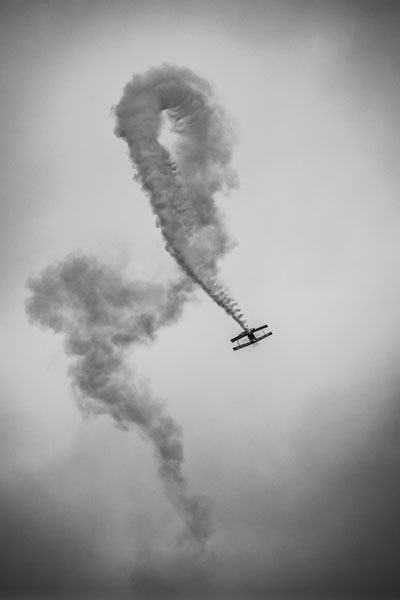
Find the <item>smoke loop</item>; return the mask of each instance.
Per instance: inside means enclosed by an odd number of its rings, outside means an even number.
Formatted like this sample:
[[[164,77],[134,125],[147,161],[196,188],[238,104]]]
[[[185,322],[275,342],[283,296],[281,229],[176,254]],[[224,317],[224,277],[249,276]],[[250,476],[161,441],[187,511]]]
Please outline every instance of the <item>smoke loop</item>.
[[[117,121],[116,134],[127,142],[137,178],[148,195],[168,251],[188,276],[196,283],[246,331],[247,325],[241,310],[219,281],[217,263],[231,248],[231,243],[214,200],[215,193],[221,190],[228,190],[236,184],[237,177],[230,165],[232,151],[233,137],[225,115],[214,99],[210,84],[188,69],[165,65],[141,75],[136,75],[126,86],[122,97],[115,110]],[[167,111],[174,129],[179,134],[174,159],[158,140],[162,123],[162,111]]]

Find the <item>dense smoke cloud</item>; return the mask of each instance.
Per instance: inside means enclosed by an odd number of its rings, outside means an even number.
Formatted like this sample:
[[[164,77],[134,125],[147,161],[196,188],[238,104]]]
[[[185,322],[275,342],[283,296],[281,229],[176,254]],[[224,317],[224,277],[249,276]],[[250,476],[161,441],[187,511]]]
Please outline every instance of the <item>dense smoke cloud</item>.
[[[117,121],[116,134],[126,140],[136,171],[136,175],[149,197],[168,250],[180,266],[207,294],[246,330],[246,321],[236,302],[227,292],[218,280],[217,262],[230,249],[231,244],[214,201],[214,194],[220,190],[228,190],[236,184],[236,175],[230,166],[233,137],[225,115],[213,98],[211,85],[188,69],[167,65],[133,77],[125,88],[123,96],[115,110]],[[173,158],[158,140],[161,128],[163,111],[167,112],[174,131],[179,134]]]
[[[138,178],[149,195],[169,251],[185,272],[180,279],[166,286],[141,282],[129,282],[118,272],[101,264],[94,258],[71,255],[59,264],[47,267],[40,276],[29,280],[27,285],[32,295],[26,302],[26,309],[31,320],[64,335],[67,353],[75,359],[69,371],[80,407],[84,412],[110,415],[118,427],[126,430],[135,424],[155,450],[159,472],[171,501],[185,521],[185,538],[203,544],[211,533],[209,506],[205,499],[188,493],[182,467],[184,458],[180,428],[151,393],[146,383],[136,381],[126,361],[126,350],[133,345],[152,342],[160,328],[173,322],[181,315],[182,309],[197,283],[245,329],[246,323],[236,303],[218,282],[217,262],[232,246],[214,202],[214,192],[230,189],[236,183],[236,176],[230,166],[232,135],[222,110],[213,101],[210,85],[188,70],[171,67],[163,67],[131,80],[116,111],[118,122],[117,134],[127,140]],[[167,111],[176,132],[180,134],[174,160],[158,141],[163,111]]]
[[[186,276],[167,286],[125,280],[121,274],[91,258],[71,255],[55,266],[49,266],[36,278],[30,279],[27,285],[32,294],[25,304],[30,320],[64,335],[67,353],[75,359],[70,368],[70,375],[82,410],[89,413],[110,415],[119,428],[128,429],[135,424],[153,447],[157,458],[159,472],[171,500],[185,522],[185,538],[203,544],[211,532],[209,506],[205,499],[189,494],[182,469],[184,458],[180,428],[151,393],[145,383],[136,381],[126,362],[126,349],[132,345],[146,343],[154,339],[159,329],[175,321],[181,314],[184,305],[189,299],[194,284]]]

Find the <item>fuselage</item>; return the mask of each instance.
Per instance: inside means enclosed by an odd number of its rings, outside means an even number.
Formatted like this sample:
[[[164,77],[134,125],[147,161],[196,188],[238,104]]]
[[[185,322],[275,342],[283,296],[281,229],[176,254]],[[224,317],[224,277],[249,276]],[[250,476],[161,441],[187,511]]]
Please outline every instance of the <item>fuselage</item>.
[[[256,338],[253,332],[254,331],[254,327],[253,329],[249,330],[247,334],[248,337],[250,341],[255,341],[256,339]]]

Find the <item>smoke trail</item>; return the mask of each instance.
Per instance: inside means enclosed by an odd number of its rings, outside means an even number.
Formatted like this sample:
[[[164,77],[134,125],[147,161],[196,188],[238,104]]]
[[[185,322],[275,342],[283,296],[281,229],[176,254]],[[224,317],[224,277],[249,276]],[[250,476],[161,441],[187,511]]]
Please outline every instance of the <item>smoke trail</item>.
[[[217,261],[230,249],[231,245],[214,201],[215,191],[232,188],[236,182],[236,175],[230,166],[232,142],[232,135],[222,109],[214,102],[211,85],[187,69],[166,65],[135,77],[126,85],[122,98],[115,110],[117,121],[116,134],[126,140],[138,179],[149,196],[169,252],[183,269],[207,294],[245,329],[247,325],[243,315],[236,303],[218,281]],[[158,141],[162,120],[162,111],[167,111],[175,132],[179,133],[174,161],[166,149]]]
[[[140,282],[127,282],[119,273],[91,258],[70,255],[57,265],[45,268],[39,276],[26,282],[31,294],[26,303],[26,310],[31,320],[65,335],[66,352],[76,358],[69,370],[81,409],[87,413],[109,414],[120,428],[128,429],[135,424],[155,450],[159,472],[171,500],[184,520],[186,527],[185,538],[203,544],[211,533],[209,506],[205,498],[189,495],[182,470],[184,458],[180,427],[165,412],[161,404],[153,399],[146,385],[136,382],[125,360],[127,347],[153,340],[158,330],[178,319],[185,303],[189,298],[194,284],[186,276],[166,287]]]

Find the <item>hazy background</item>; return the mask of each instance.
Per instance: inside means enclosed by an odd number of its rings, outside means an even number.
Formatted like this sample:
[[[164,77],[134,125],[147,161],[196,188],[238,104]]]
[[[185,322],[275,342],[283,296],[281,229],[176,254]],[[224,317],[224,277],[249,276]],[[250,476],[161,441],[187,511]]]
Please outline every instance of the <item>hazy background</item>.
[[[1,155],[0,240],[1,250],[0,563],[1,595],[66,595],[202,596],[331,595],[399,595],[399,565],[400,357],[399,187],[400,11],[396,2],[123,1],[2,1],[0,16]],[[259,345],[234,354],[228,340],[238,332],[236,324],[199,291],[197,302],[188,305],[180,322],[162,332],[154,345],[131,354],[132,368],[151,385],[184,430],[187,478],[192,489],[212,499],[215,529],[206,554],[196,559],[183,555],[176,540],[181,526],[162,489],[151,450],[136,432],[122,433],[106,418],[83,420],[71,391],[62,339],[29,324],[24,309],[26,279],[75,250],[92,253],[138,278],[162,282],[176,276],[176,268],[165,251],[146,197],[134,181],[124,142],[115,137],[112,110],[131,75],[165,62],[186,66],[210,81],[238,130],[235,164],[242,182],[238,191],[218,201],[236,246],[221,267],[223,278],[254,326],[268,321],[275,335]]]

